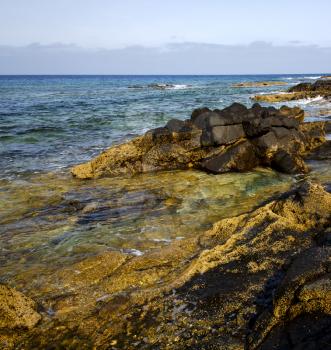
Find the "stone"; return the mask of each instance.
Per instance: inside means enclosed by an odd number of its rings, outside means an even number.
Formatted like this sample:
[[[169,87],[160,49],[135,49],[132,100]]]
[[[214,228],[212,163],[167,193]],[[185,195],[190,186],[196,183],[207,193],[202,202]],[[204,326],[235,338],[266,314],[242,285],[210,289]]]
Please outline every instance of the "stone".
[[[255,148],[249,141],[245,141],[228,149],[224,152],[209,159],[204,160],[201,164],[201,168],[206,171],[217,174],[232,171],[247,171],[252,169],[258,165],[259,161],[255,153]]]
[[[170,119],[172,120],[168,121],[165,127],[166,128],[171,132],[175,132],[177,133],[182,131],[182,130],[186,131],[191,129],[187,128],[186,124],[184,121],[176,119]]]
[[[240,124],[236,124],[234,125],[216,126],[211,129],[211,136],[212,144],[217,145],[223,145],[232,143],[240,139],[241,138],[245,137],[245,133],[242,125]]]
[[[41,320],[41,316],[36,310],[37,307],[34,301],[18,291],[2,284],[0,284],[0,330],[6,330],[4,331],[19,329],[31,329]]]
[[[294,107],[292,108],[285,105],[281,107],[279,111],[281,116],[287,117],[294,118],[300,122],[303,122],[304,120],[305,113],[302,109],[298,107]]]
[[[214,113],[210,111],[199,114],[195,119],[192,120],[193,125],[198,128],[202,130],[206,129],[208,124],[208,119],[213,118],[213,114],[214,116],[214,117],[218,118],[218,115],[214,115]]]
[[[207,113],[212,111],[209,108],[205,107],[202,108],[200,108],[194,109],[191,115],[191,121],[193,121],[194,122],[198,116],[200,116],[202,114]]]
[[[154,129],[153,129],[149,131],[146,133],[146,137],[151,139],[151,142],[156,143],[158,143],[171,142],[172,138],[171,132],[169,129],[169,127],[162,127]],[[171,123],[170,125],[171,125],[175,123]]]
[[[283,150],[303,168],[303,162],[300,158],[325,142],[325,132],[327,124],[319,122],[313,123],[302,123],[303,113],[301,109],[285,107],[278,109],[271,107],[263,107],[256,102],[250,109],[239,103],[235,103],[230,106],[221,110],[212,111],[206,108],[194,110],[190,120],[171,119],[164,127],[153,129],[138,137],[124,144],[111,147],[87,163],[75,166],[71,171],[74,176],[81,179],[95,178],[105,176],[132,175],[144,172],[164,170],[199,168],[203,161],[209,159],[211,155],[229,151],[232,158],[232,145],[240,141],[249,140],[255,145],[255,154],[259,160],[259,164],[269,166],[276,163],[271,161],[277,151]],[[237,169],[230,167],[233,171],[242,169],[242,165]],[[278,167],[278,169],[290,169],[286,167]]]
[[[271,161],[271,165],[274,169],[284,173],[290,174],[301,173],[307,173],[308,169],[303,160],[301,157],[297,157],[284,150],[279,150],[281,151],[276,152],[273,157]]]
[[[304,181],[257,206],[254,210],[218,221],[208,230],[202,233],[147,252],[141,256],[126,256],[120,253],[109,252],[105,255],[89,257],[78,263],[54,272],[43,281],[47,289],[46,302],[56,312],[52,316],[41,320],[37,327],[15,335],[16,349],[85,349],[114,347],[127,350],[144,349],[245,349],[249,350],[284,349],[327,349],[330,339],[330,247],[320,243],[318,238],[330,227],[331,194],[326,192],[322,186]]]
[[[268,150],[272,149],[277,150],[278,148],[278,143],[277,138],[274,132],[271,131],[253,140],[254,143],[259,149],[264,150]]]
[[[237,88],[254,87],[264,87],[273,86],[288,85],[288,83],[287,82],[279,81],[263,81],[259,82],[246,82],[234,84],[231,86]]]
[[[310,91],[312,88],[312,84],[310,83],[299,83],[299,84],[292,87],[287,91],[291,92],[295,92]]]
[[[319,79],[313,83],[301,83],[288,89],[287,92],[275,94],[271,94],[257,95],[251,98],[254,100],[273,103],[276,102],[297,100],[302,99],[313,98],[321,96],[327,98],[331,97],[331,79]]]

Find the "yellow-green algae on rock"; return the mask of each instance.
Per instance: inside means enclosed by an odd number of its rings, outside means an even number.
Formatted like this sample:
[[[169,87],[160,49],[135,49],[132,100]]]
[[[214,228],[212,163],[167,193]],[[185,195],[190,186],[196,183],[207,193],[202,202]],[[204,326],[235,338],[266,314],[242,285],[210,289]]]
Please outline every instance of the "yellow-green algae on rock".
[[[219,221],[210,230],[193,237],[174,242],[167,246],[136,257],[117,252],[109,252],[62,269],[44,279],[35,298],[42,310],[42,321],[31,330],[22,334],[15,334],[14,339],[18,348],[30,349],[51,347],[55,348],[112,349],[280,349],[280,342],[288,339],[283,335],[288,333],[295,345],[307,344],[328,341],[328,332],[321,334],[313,329],[305,340],[295,334],[296,321],[302,323],[307,314],[312,316],[313,323],[319,327],[331,327],[329,289],[330,248],[329,244],[331,217],[331,195],[320,186],[305,182],[251,212]]]
[[[233,84],[232,87],[238,88],[257,87],[262,87],[277,86],[288,85],[288,82],[280,81],[258,81],[256,82],[245,82]]]

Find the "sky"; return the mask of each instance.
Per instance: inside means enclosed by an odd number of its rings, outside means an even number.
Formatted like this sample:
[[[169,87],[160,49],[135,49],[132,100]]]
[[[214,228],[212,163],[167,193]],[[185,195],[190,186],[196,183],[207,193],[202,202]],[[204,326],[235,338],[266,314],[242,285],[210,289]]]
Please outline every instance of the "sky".
[[[331,22],[329,18],[331,11],[331,0],[279,0],[275,1],[257,0],[166,0],[0,0],[0,74],[233,74],[284,73],[329,73],[331,69]]]

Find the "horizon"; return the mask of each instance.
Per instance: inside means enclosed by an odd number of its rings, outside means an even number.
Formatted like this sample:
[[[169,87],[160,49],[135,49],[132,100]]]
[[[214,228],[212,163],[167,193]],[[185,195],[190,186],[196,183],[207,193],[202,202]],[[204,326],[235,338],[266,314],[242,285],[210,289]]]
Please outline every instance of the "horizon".
[[[67,77],[71,77],[69,76],[76,77],[80,76],[83,77],[96,77],[100,76],[109,77],[158,77],[163,76],[190,77],[194,76],[201,77],[216,76],[223,77],[221,76],[228,77],[226,76],[233,77],[237,77],[235,76],[242,77],[269,76],[273,76],[277,77],[285,75],[286,76],[316,75],[326,76],[330,74],[330,72],[303,72],[301,73],[278,73],[274,74],[270,73],[263,73],[253,74],[255,73],[247,74],[96,74],[90,73],[92,74],[0,74],[0,77],[61,77],[59,76]]]

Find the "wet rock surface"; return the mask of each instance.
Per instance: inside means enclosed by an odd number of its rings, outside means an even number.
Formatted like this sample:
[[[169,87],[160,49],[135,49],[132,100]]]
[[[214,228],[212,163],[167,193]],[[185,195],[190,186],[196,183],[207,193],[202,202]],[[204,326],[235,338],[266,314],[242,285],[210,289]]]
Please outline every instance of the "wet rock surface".
[[[0,349],[13,348],[14,342],[12,335],[16,333],[21,334],[28,330],[33,328],[39,322],[41,318],[40,314],[36,311],[37,307],[35,302],[18,291],[5,285],[0,284]]]
[[[174,242],[168,246],[135,258],[118,252],[109,252],[97,257],[93,257],[61,270],[41,282],[33,297],[38,303],[42,320],[24,332],[1,330],[11,341],[12,348],[23,349],[76,349],[268,349],[328,349],[329,343],[331,310],[330,297],[330,253],[331,195],[319,185],[303,182],[282,195],[270,200],[260,207],[247,214],[221,220],[210,230],[194,238]]]
[[[327,99],[331,99],[331,80],[326,77],[322,78],[313,83],[301,83],[290,88],[284,93],[278,93],[259,95],[254,96],[252,99],[259,102],[267,102],[272,103],[286,101],[290,101],[310,98],[323,97]]]
[[[273,86],[288,85],[288,82],[280,81],[262,81],[258,82],[245,82],[232,85],[234,87],[238,88],[263,87]]]
[[[225,109],[212,111],[206,107],[194,110],[190,119],[183,121],[174,119],[169,121],[166,126],[151,130],[144,135],[134,139],[128,143],[112,147],[87,163],[76,166],[72,169],[72,173],[75,177],[83,179],[130,174],[134,174],[153,171],[195,168],[218,173],[249,170],[258,165],[270,166],[282,171],[290,173],[306,172],[307,170],[301,157],[325,141],[325,123],[303,123],[304,113],[300,108],[282,107],[278,109],[271,107],[262,107],[257,103],[249,109],[239,103],[235,103]],[[288,155],[284,158],[279,156],[281,150]],[[286,161],[286,166],[278,165]]]

